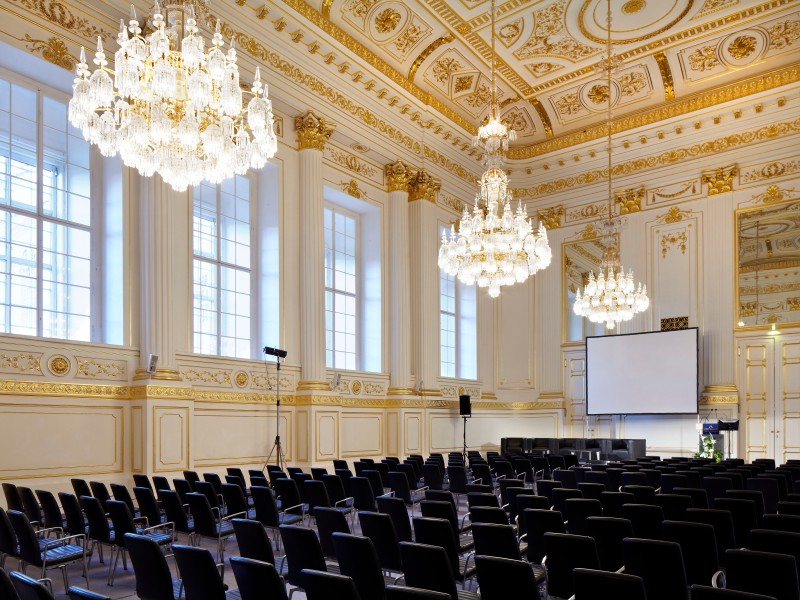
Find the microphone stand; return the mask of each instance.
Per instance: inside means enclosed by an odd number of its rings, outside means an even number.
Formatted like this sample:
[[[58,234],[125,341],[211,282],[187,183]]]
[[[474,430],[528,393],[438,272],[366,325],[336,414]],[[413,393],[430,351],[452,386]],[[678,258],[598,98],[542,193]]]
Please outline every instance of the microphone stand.
[[[282,450],[279,428],[280,426],[280,377],[281,357],[276,355],[276,371],[277,375],[276,402],[276,434],[274,443],[265,461],[262,471],[265,471],[274,453],[275,455],[276,465],[280,470],[284,470],[285,456]]]

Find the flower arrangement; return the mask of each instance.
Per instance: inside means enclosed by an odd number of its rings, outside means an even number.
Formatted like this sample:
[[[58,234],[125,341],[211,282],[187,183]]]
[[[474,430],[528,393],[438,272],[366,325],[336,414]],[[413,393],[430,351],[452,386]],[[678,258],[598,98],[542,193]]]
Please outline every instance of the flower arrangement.
[[[700,445],[699,452],[694,455],[701,458],[713,458],[715,462],[720,462],[722,458],[722,452],[715,448],[715,440],[711,434],[700,436]]]

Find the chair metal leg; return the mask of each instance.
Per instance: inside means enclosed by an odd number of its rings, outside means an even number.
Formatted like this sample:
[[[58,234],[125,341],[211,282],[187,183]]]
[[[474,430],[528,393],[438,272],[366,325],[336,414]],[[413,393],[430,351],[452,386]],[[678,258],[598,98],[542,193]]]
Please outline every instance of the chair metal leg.
[[[60,567],[62,572],[64,583],[64,589],[67,590],[69,589],[69,580],[67,566],[65,565],[61,567]]]
[[[121,550],[114,545],[110,545],[109,568],[107,586],[113,586],[113,582],[120,551]]]

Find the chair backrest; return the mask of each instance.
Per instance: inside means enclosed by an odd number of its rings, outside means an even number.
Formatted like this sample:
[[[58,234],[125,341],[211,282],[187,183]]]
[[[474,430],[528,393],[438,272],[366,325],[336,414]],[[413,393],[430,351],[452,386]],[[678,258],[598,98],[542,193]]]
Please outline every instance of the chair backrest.
[[[244,557],[273,564],[275,564],[275,559],[271,543],[262,524],[259,521],[246,519],[234,518],[232,523],[240,555]]]
[[[352,578],[356,586],[359,596],[363,599],[370,599],[381,600],[385,595],[385,582],[381,570],[381,566],[375,546],[369,537],[357,536],[338,532],[333,534],[332,541],[341,574]]]
[[[164,476],[153,476],[152,480],[153,484],[152,488],[156,491],[163,490],[169,490],[171,489],[168,478]]]
[[[19,557],[26,563],[41,567],[43,562],[40,547],[34,529],[25,513],[17,511],[9,510],[7,514],[17,539],[19,546]]]
[[[313,480],[312,476],[308,473],[300,472],[295,472],[290,474],[290,478],[297,484],[297,488],[299,492],[301,499],[303,503],[308,503],[308,500],[306,496],[306,488],[304,484],[305,481],[311,481]]]
[[[19,572],[15,571],[10,574],[10,578],[17,595],[20,600],[53,600],[53,596],[49,590],[40,582]]]
[[[709,506],[711,506],[716,498],[725,497],[727,490],[735,488],[733,482],[730,478],[724,477],[712,476],[710,477],[706,477],[702,480],[701,485],[706,491],[708,498]]]
[[[427,463],[422,465],[422,471],[425,485],[431,490],[443,490],[443,477],[439,465],[432,463]]]
[[[450,524],[454,536],[454,540],[458,544],[459,526],[456,511],[451,503],[446,501],[441,501],[423,500],[420,504],[421,513],[423,517],[439,518],[447,520]]]
[[[31,488],[22,486],[17,487],[23,506],[23,510],[31,522],[35,522],[41,524],[43,521],[42,513],[36,497]]]
[[[244,473],[242,469],[238,467],[227,467],[226,471],[228,475],[230,475],[239,478],[242,484],[246,487],[246,481]]]
[[[724,564],[725,556],[724,552],[728,549],[737,547],[737,543],[733,526],[733,521],[730,512],[726,510],[710,509],[699,509],[691,508],[686,511],[685,520],[692,522],[710,524],[714,529],[718,553],[720,564]]]
[[[656,504],[662,508],[665,519],[676,520],[683,520],[686,510],[692,507],[691,498],[685,495],[679,494],[666,494],[664,493],[655,495]]]
[[[334,504],[344,499],[348,496],[353,496],[352,491],[348,492],[342,477],[337,474],[328,474],[326,473],[321,476],[320,480],[324,483],[329,498],[332,504]]]
[[[765,514],[762,518],[761,528],[800,533],[800,516],[794,515]]]
[[[772,596],[766,596],[761,594],[757,594],[729,589],[717,588],[701,585],[693,585],[690,587],[692,600],[777,600]]]
[[[85,534],[87,529],[86,524],[82,510],[78,500],[75,495],[67,492],[59,492],[58,496],[66,521],[66,530],[71,535]]]
[[[478,583],[480,587],[481,600],[506,600],[510,598],[524,598],[532,600],[536,600],[540,597],[531,567],[525,561],[492,556],[476,555],[475,560]]]
[[[800,600],[800,584],[798,580],[798,571],[794,557],[789,555],[758,551],[735,549],[731,549],[726,552],[726,588],[772,596],[779,600]]]
[[[331,558],[336,556],[332,540],[332,536],[336,533],[351,533],[346,517],[343,513],[335,508],[317,506],[315,512],[315,518],[321,547],[324,555]]]
[[[283,580],[276,570],[273,564],[252,559],[241,556],[230,557],[230,562],[242,600],[262,600],[266,598],[277,600],[287,600],[286,587]]]
[[[98,481],[90,481],[89,484],[92,493],[91,495],[98,499],[104,508],[106,502],[112,498],[105,483]]]
[[[210,507],[216,508],[220,508],[221,502],[219,497],[212,483],[207,481],[198,481],[194,483],[194,493],[205,495]],[[188,495],[187,493],[187,503],[189,503]]]
[[[689,584],[708,584],[720,565],[715,534],[712,526],[705,523],[665,520],[663,524],[664,540],[678,543],[681,547],[686,575]]]
[[[310,479],[304,481],[303,484],[305,491],[306,500],[309,506],[309,513],[314,516],[316,507],[325,508],[331,507],[331,503],[325,484],[321,481]]]
[[[111,543],[111,530],[104,509],[97,498],[84,496],[80,498],[80,504],[89,526],[88,537],[94,540],[106,543]]]
[[[304,569],[301,574],[303,586],[307,600],[361,600],[354,583],[351,578],[343,575],[310,569]]]
[[[383,493],[383,479],[380,473],[372,469],[363,469],[360,475],[369,481],[375,495],[378,496]],[[410,485],[413,477],[413,468],[406,473],[406,475]],[[387,480],[389,479],[387,472]]]
[[[688,478],[684,475],[673,473],[664,473],[661,477],[661,493],[666,494],[671,493],[675,487],[688,487]]]
[[[326,571],[327,569],[323,553],[316,533],[310,529],[294,526],[280,525],[279,530],[283,542],[288,568],[288,582],[294,586],[303,587],[302,570],[307,569]]]
[[[575,498],[570,498],[565,501],[564,506],[563,516],[567,525],[567,532],[577,535],[587,535],[586,520],[590,517],[597,517],[602,516],[602,509],[600,501],[595,499]]]
[[[484,506],[476,506],[471,509],[469,513],[471,522],[473,525],[483,523],[506,525],[509,525],[508,514],[502,509],[498,507]]]
[[[116,500],[109,500],[106,504],[106,509],[112,522],[114,531],[114,542],[118,545],[124,545],[124,534],[129,533],[136,533],[136,527],[128,507],[124,502]]]
[[[248,508],[247,501],[243,489],[237,484],[226,483],[221,484],[223,497],[227,508],[227,513],[232,515],[244,512],[243,513],[247,514]]]
[[[138,486],[134,488],[134,494],[139,505],[140,514],[147,519],[148,526],[154,526],[161,523],[161,514],[159,506],[152,489]]]
[[[466,487],[468,482],[468,472],[466,467],[454,465],[446,467],[449,484],[449,489],[454,493],[459,494],[463,494],[467,493]],[[481,482],[485,484],[491,484],[491,480]]]
[[[400,551],[405,571],[406,584],[410,586],[443,593],[448,595],[451,600],[458,600],[455,580],[452,574],[452,567],[444,549],[438,546],[419,543],[400,542]]]
[[[207,497],[201,493],[194,492],[194,493],[187,494],[187,498],[189,509],[194,521],[195,533],[209,537],[217,537],[217,529],[216,527],[217,521]]]
[[[387,514],[368,511],[363,511],[358,513],[362,534],[372,540],[382,568],[389,571],[402,572],[402,564],[399,551],[397,534],[391,516]]]
[[[453,531],[450,522],[446,519],[423,517],[414,517],[412,521],[414,529],[415,541],[419,543],[440,546],[445,550],[451,566],[452,577],[457,578],[459,574],[459,548]]]
[[[300,493],[297,484],[294,480],[286,478],[277,478],[273,484],[279,498],[284,507],[296,506],[302,503]]]
[[[563,488],[561,481],[551,480],[540,480],[536,482],[536,487],[535,487],[537,494],[546,498],[551,506],[553,505],[553,490]]]
[[[0,569],[0,597],[4,600],[19,600],[19,596],[9,575],[4,569]],[[1,507],[0,510],[4,510]]]
[[[472,532],[475,549],[476,554],[520,560],[519,546],[517,540],[514,529],[511,525],[507,525],[490,523],[473,523],[472,528]]]
[[[604,571],[616,571],[624,565],[622,542],[625,538],[634,537],[633,528],[630,520],[613,517],[588,517],[586,524],[587,535],[594,537],[601,567]]]
[[[145,487],[154,490],[153,484],[152,484],[148,475],[140,473],[136,473],[132,475],[135,487]]]
[[[186,496],[193,491],[192,483],[185,479],[179,479],[177,478],[173,480],[174,491],[178,494],[180,499],[181,503],[188,503]],[[160,492],[158,497],[161,497]]]
[[[474,507],[491,507],[500,508],[499,501],[495,493],[469,492],[467,495],[467,503],[470,510]]]
[[[204,548],[175,544],[171,547],[180,572],[185,594],[185,600],[226,600],[225,587],[220,573],[217,569],[214,558],[209,550]]]
[[[0,506],[0,554],[15,556],[17,553],[18,546],[15,532],[6,511]]]
[[[374,511],[377,510],[376,497],[372,486],[367,478],[363,477],[352,477],[349,481],[354,507],[358,510]]]
[[[116,500],[125,502],[132,515],[136,513],[135,505],[128,489],[124,484],[112,483],[110,486],[113,497]]]
[[[142,600],[173,600],[173,592],[172,577],[165,556],[155,540],[145,536],[129,533],[125,537],[125,546],[130,556],[136,580],[136,595]]]
[[[761,491],[764,498],[764,504],[765,514],[773,514],[777,513],[777,504],[779,500],[779,489],[777,480],[769,477],[755,477],[746,479],[746,489],[751,490]]]
[[[185,533],[189,533],[190,529],[188,517],[185,511],[180,497],[177,491],[161,490],[161,498],[167,522],[174,522],[175,530]]]
[[[36,494],[42,509],[44,524],[44,528],[64,527],[60,509],[54,495],[50,491],[44,490],[36,490]]]
[[[15,484],[4,482],[2,486],[6,500],[6,508],[9,510],[16,510],[20,512],[24,512],[23,504],[17,487]]]
[[[196,482],[200,481],[200,477],[196,471],[184,470],[183,473],[184,479],[189,482],[193,486]]]
[[[575,587],[575,600],[590,600],[594,598],[623,598],[627,600],[647,600],[643,581],[640,577],[623,573],[608,572],[603,570],[576,568],[573,572]]]
[[[262,486],[253,486],[250,488],[256,515],[256,519],[264,526],[276,528],[279,524],[279,517],[276,503],[271,491],[268,487]]]
[[[553,489],[552,494],[552,503],[553,509],[563,513],[566,500],[572,498],[583,498],[582,492],[575,488],[569,488],[563,487]]]
[[[571,573],[574,568],[600,569],[600,566],[594,539],[590,537],[557,533],[544,533],[544,546],[547,559],[547,590],[549,595],[564,598],[570,598],[574,593],[574,580]]]
[[[493,479],[491,474],[491,470],[488,464],[482,463],[476,463],[471,466],[472,473],[475,481],[480,480],[480,484],[491,486],[493,485]],[[466,477],[466,470],[464,470],[462,479]],[[450,476],[450,471],[448,466],[448,479]],[[454,465],[453,469],[460,468],[455,466]],[[451,483],[451,488],[452,486],[452,480]]]
[[[726,510],[730,512],[732,517],[735,535],[737,543],[740,547],[749,547],[750,531],[758,527],[758,518],[756,512],[756,505],[754,501],[746,499],[733,498],[727,497],[718,498],[714,501],[713,508],[721,510]]]
[[[625,572],[642,578],[644,582],[648,600],[688,600],[688,590],[683,558],[680,545],[674,542],[650,539],[629,538],[623,541],[623,549],[625,564]]]
[[[584,482],[578,482],[578,490],[582,493],[584,498],[591,499],[600,500],[602,492],[606,491],[605,485],[600,483]],[[591,470],[587,474],[593,473]]]
[[[631,521],[634,531],[635,537],[656,540],[661,540],[663,535],[662,528],[662,523],[664,519],[663,511],[660,506],[655,505],[631,503],[623,505],[621,509],[621,516]]]
[[[796,563],[800,565],[800,533],[761,529],[752,529],[751,533],[749,549],[760,551],[787,554],[795,557]]]
[[[620,487],[621,492],[633,494],[635,503],[642,504],[656,504],[655,493],[655,489],[648,485],[624,485]]]
[[[88,483],[83,479],[78,478],[74,478],[70,480],[70,481],[76,496],[79,498],[83,496],[93,496],[92,490],[90,488]]]
[[[544,536],[548,532],[562,533],[566,532],[562,516],[559,512],[550,510],[531,509],[527,509],[522,512],[520,521],[524,524],[528,544],[527,557],[528,561],[537,564],[541,563],[545,555]]]

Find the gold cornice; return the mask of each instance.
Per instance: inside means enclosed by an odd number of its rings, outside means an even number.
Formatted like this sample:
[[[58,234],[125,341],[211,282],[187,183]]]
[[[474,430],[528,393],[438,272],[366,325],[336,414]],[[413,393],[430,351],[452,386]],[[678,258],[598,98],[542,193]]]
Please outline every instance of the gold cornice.
[[[675,99],[674,83],[672,73],[669,64],[663,51],[660,51],[654,54],[654,57],[658,66],[662,79],[665,95],[665,101],[671,101]]]
[[[441,183],[434,179],[427,171],[421,169],[414,174],[409,183],[409,202],[412,202],[423,199],[433,203],[436,201],[436,194],[441,188]]]
[[[612,167],[612,175],[625,175],[653,168],[658,166],[672,164],[700,156],[720,153],[743,145],[793,134],[800,132],[800,118],[793,121],[771,124],[748,132],[738,133],[693,145],[687,148],[672,149],[658,154],[617,164]],[[528,188],[517,188],[512,190],[515,198],[530,199],[559,192],[576,186],[591,184],[607,178],[607,169],[598,169],[581,174],[575,177],[563,178]]]
[[[401,159],[395,162],[385,165],[385,173],[388,192],[401,191],[407,193],[410,179],[412,175],[412,171]]]
[[[800,81],[800,64],[795,63],[786,67],[744,79],[680,99],[652,109],[647,109],[616,120],[612,124],[612,133],[621,133],[628,130],[641,127],[758,93]],[[527,159],[598,139],[607,136],[607,127],[605,123],[582,130],[562,135],[546,141],[526,146],[519,146],[508,149],[508,158],[514,160]]]
[[[316,116],[312,111],[307,111],[304,115],[295,117],[295,127],[297,135],[298,149],[313,149],[323,151],[326,143],[333,133],[333,126],[321,118]]]
[[[387,63],[346,32],[327,19],[313,7],[302,0],[283,0],[284,3],[359,57],[403,89],[425,104],[430,106],[462,128],[471,134],[475,134],[478,129],[475,125],[439,101],[436,97],[413,84],[410,80]]]
[[[409,81],[413,82],[416,72],[424,61],[437,49],[441,46],[454,40],[453,34],[448,34],[448,35],[441,37],[434,41],[421,52],[413,62],[409,70],[408,77]]]
[[[135,400],[156,398],[163,399],[195,400],[195,391],[192,387],[178,386],[148,385],[137,385],[130,387],[130,398]]]
[[[131,397],[129,386],[117,385],[84,384],[57,382],[47,382],[16,380],[0,380],[0,394],[7,395],[62,397],[96,398],[126,400]]]

